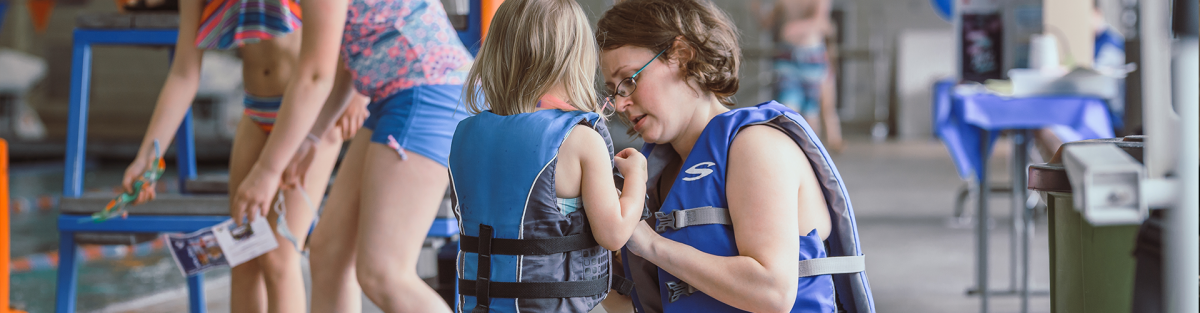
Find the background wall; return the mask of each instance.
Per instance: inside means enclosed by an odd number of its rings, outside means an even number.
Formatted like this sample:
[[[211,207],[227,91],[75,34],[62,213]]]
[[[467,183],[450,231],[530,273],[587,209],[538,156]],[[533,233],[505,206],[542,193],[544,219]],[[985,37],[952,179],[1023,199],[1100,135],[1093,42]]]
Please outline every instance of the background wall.
[[[903,95],[892,95],[897,37],[908,31],[952,31],[952,25],[935,14],[929,0],[834,0],[834,8],[841,15],[842,65],[839,112],[848,132],[864,129],[876,120],[876,107],[894,105],[895,99],[903,99]],[[94,53],[92,108],[89,134],[92,140],[119,142],[137,142],[144,130],[168,67],[166,49],[96,47]],[[65,132],[70,69],[71,37],[75,16],[79,14],[116,11],[113,2],[100,0],[84,1],[57,5],[51,17],[49,29],[42,33],[33,32],[22,0],[14,0],[0,32],[0,46],[27,52],[45,58],[49,66],[48,75],[31,95],[30,102],[43,118],[51,140],[60,140]],[[745,59],[741,74],[742,86],[735,98],[739,105],[751,105],[770,99],[769,36],[759,28],[746,0],[713,0],[733,18],[740,30]],[[613,0],[578,0],[588,13],[593,24],[611,4]],[[937,56],[923,57],[906,58],[918,66],[944,67],[955,60]],[[465,1],[461,0],[443,0],[449,8]],[[932,82],[905,82],[911,85],[927,85]],[[931,49],[952,51],[953,45]]]

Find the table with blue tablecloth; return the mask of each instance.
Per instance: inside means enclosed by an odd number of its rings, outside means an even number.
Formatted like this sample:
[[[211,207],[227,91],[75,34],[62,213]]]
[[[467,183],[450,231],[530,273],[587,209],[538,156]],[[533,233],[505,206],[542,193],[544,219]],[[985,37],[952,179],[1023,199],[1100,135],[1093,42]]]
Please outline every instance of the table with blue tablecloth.
[[[1090,139],[1114,137],[1113,124],[1114,119],[1104,99],[1089,96],[1055,95],[1024,97],[1007,97],[988,92],[978,85],[959,85],[954,81],[945,80],[935,83],[933,93],[933,117],[935,134],[944,144],[951,156],[962,179],[975,181],[977,199],[987,199],[989,193],[987,164],[994,144],[1001,131],[1008,131],[1013,139],[1013,196],[1014,214],[1020,214],[1019,231],[1022,237],[1024,271],[1020,290],[1022,312],[1026,311],[1029,293],[1028,280],[1028,249],[1033,220],[1024,200],[1027,196],[1025,176],[1032,130],[1047,128],[1053,131],[1063,142]],[[977,260],[975,292],[979,294],[981,301],[981,312],[987,312],[988,304],[988,253],[987,220],[989,215],[987,201],[978,200],[976,217]]]

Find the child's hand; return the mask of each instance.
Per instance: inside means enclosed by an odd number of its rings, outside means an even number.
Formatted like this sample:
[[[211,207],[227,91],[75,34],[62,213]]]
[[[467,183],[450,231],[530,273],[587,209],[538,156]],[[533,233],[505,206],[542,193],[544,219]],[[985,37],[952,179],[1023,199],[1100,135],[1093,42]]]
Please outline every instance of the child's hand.
[[[142,178],[146,171],[150,168],[149,164],[153,161],[145,153],[139,153],[139,155],[129,166],[126,170],[122,178],[122,185],[125,193],[133,193],[133,183]],[[141,204],[153,200],[156,196],[155,187],[156,183],[151,183],[142,186],[141,191],[135,196],[137,197],[130,205],[136,205]]]
[[[313,161],[316,151],[316,147],[319,143],[320,139],[313,135],[309,134],[302,143],[282,174],[282,179],[281,183],[284,187],[291,188],[301,188],[306,177],[307,171]]]
[[[362,126],[364,122],[370,115],[366,107],[369,101],[367,97],[355,93],[350,103],[336,123],[335,127],[341,135],[343,140],[347,141],[351,140]]]
[[[626,148],[616,154],[614,160],[617,168],[625,178],[627,182],[630,180],[643,184],[647,178],[647,161],[641,153],[635,149],[631,148]]]
[[[281,176],[278,172],[272,174],[270,170],[264,170],[255,165],[242,181],[238,189],[231,200],[230,215],[238,226],[242,225],[243,220],[248,219],[252,221],[259,217],[265,217],[268,212],[274,196],[279,187]]]

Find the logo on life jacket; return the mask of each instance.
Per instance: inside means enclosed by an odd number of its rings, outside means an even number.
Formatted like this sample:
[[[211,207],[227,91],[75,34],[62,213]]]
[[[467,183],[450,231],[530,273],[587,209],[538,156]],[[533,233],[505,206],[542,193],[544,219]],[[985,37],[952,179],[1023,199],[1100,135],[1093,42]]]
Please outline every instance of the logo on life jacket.
[[[709,175],[715,171],[708,167],[715,166],[715,163],[711,162],[701,162],[691,167],[684,171],[686,174],[697,175],[697,176],[684,177],[682,180],[685,181],[694,181],[700,179]]]

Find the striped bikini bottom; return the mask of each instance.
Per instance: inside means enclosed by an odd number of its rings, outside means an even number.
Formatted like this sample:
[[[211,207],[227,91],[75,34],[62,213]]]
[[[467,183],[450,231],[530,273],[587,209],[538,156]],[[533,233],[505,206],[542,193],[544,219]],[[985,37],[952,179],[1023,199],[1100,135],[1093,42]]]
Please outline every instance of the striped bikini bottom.
[[[261,129],[266,133],[270,133],[276,120],[277,113],[282,103],[282,96],[266,97],[253,96],[246,93],[244,100],[245,109],[244,114],[248,117]]]

